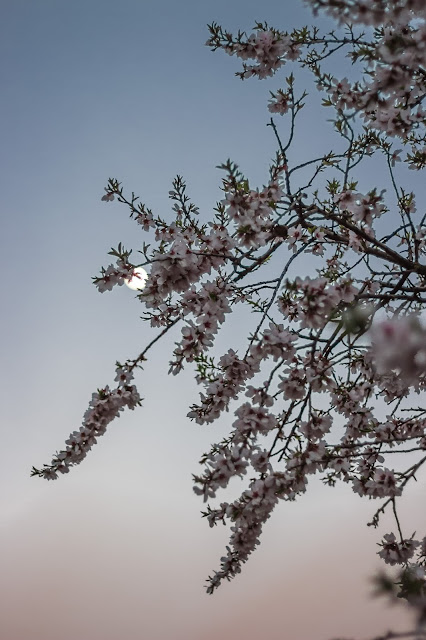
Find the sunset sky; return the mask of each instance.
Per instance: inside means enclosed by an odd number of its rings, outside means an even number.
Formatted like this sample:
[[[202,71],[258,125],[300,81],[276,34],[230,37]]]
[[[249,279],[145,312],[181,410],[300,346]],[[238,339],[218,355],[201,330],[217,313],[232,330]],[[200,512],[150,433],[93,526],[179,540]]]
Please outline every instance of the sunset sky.
[[[220,52],[213,54],[204,44],[208,36],[206,24],[215,20],[230,30],[250,29],[257,19],[283,29],[312,22],[310,12],[297,0],[189,0],[181,3],[170,0],[3,0],[0,29],[2,104],[1,137],[2,382],[1,423],[3,438],[1,473],[0,543],[1,547],[0,640],[280,640],[325,640],[337,637],[367,638],[391,628],[408,628],[410,618],[402,611],[370,598],[370,578],[381,565],[375,543],[394,525],[389,518],[378,532],[365,527],[379,503],[360,499],[346,486],[330,490],[316,480],[299,502],[280,505],[266,526],[261,545],[238,577],[211,596],[204,595],[205,578],[218,566],[228,538],[227,528],[211,530],[199,514],[204,505],[192,492],[191,474],[199,472],[199,456],[230,427],[231,413],[217,426],[198,426],[185,417],[198,395],[190,366],[178,377],[167,377],[168,363],[178,332],[152,350],[144,371],[137,374],[136,383],[144,399],[143,407],[116,420],[84,462],[54,483],[30,477],[31,466],[41,467],[80,424],[93,390],[114,382],[114,363],[136,355],[157,334],[139,319],[144,309],[125,286],[100,296],[90,279],[111,262],[107,252],[120,241],[128,248],[140,249],[145,237],[120,204],[100,202],[108,178],[113,176],[163,218],[172,217],[168,193],[175,175],[183,175],[204,220],[208,220],[216,201],[221,198],[219,164],[231,157],[256,186],[264,185],[275,148],[267,107],[270,91],[281,87],[290,67],[268,81],[241,81],[233,75],[240,63]],[[302,162],[333,148],[332,134],[314,89],[314,93],[289,161]],[[416,529],[424,536],[426,515],[415,511],[424,494],[421,482],[409,488],[402,512],[408,536]],[[365,174],[365,191],[380,183],[381,173]],[[296,88],[301,94],[308,75],[296,72]],[[241,335],[241,325],[230,326],[230,341]],[[231,487],[237,498],[243,485],[236,482]],[[338,60],[344,76],[347,61]]]

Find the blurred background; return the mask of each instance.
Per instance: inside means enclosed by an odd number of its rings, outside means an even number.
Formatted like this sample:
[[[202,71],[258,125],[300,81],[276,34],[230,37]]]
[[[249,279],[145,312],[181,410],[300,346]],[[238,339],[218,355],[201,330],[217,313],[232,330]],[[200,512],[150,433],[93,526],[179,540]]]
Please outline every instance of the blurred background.
[[[211,530],[199,514],[204,505],[192,492],[191,474],[199,472],[199,456],[228,430],[233,414],[227,414],[219,425],[199,427],[185,417],[198,393],[190,367],[176,378],[167,376],[169,358],[179,330],[152,350],[144,372],[137,374],[136,383],[144,400],[142,409],[122,414],[81,465],[53,483],[30,477],[31,466],[41,467],[80,424],[93,390],[114,382],[114,361],[136,356],[156,333],[138,318],[144,310],[126,286],[99,296],[90,279],[111,262],[106,253],[120,242],[139,250],[145,236],[120,204],[100,202],[108,177],[115,177],[164,219],[171,215],[168,193],[175,174],[183,175],[204,220],[208,220],[216,201],[221,198],[219,164],[231,157],[256,187],[264,184],[275,147],[267,109],[268,92],[283,86],[287,67],[271,80],[242,82],[233,75],[241,67],[237,61],[205,47],[208,22],[217,21],[229,30],[250,29],[257,19],[283,29],[312,22],[311,13],[295,0],[174,1],[46,0],[3,0],[0,30],[2,104],[1,133],[1,291],[2,309],[1,426],[2,432],[0,534],[0,636],[2,640],[213,640],[219,637],[278,640],[323,640],[334,637],[369,637],[388,629],[409,627],[408,614],[371,598],[370,578],[381,564],[375,543],[395,525],[385,518],[380,532],[365,527],[379,503],[362,500],[347,487],[325,488],[317,481],[296,504],[281,504],[265,527],[263,542],[238,577],[209,598],[204,591],[205,579],[218,565],[229,535],[224,527]],[[304,162],[333,148],[332,133],[314,90],[289,161]],[[416,527],[423,536],[426,516],[415,509],[424,493],[418,484],[409,487],[400,513],[409,536]],[[381,172],[366,172],[363,191],[380,185]],[[301,93],[309,79],[306,73],[296,72],[296,92]],[[229,341],[238,340],[242,327],[231,323]],[[244,485],[233,483],[230,494],[238,496]],[[283,136],[287,135],[285,119],[279,121]],[[338,59],[343,76],[348,63]]]

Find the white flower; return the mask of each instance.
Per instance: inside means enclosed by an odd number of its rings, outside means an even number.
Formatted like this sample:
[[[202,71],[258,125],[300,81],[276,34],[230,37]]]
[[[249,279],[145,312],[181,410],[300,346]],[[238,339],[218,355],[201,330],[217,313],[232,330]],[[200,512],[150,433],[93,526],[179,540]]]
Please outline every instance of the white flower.
[[[106,193],[102,196],[101,200],[104,201],[108,202],[113,201],[115,197],[113,192],[106,188],[104,188],[104,189]]]
[[[406,539],[399,543],[397,542],[394,533],[389,534],[385,534],[381,543],[382,549],[378,554],[387,564],[393,565],[406,563],[413,555],[415,550],[421,543],[412,539]]]

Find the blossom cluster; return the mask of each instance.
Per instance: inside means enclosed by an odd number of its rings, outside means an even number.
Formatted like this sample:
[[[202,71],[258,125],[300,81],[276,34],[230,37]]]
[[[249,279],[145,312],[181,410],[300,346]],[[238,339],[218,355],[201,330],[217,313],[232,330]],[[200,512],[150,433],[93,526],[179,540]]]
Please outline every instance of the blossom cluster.
[[[309,277],[303,278],[297,277],[293,283],[287,282],[287,293],[280,298],[280,311],[286,316],[299,320],[302,328],[310,328],[317,329],[324,326],[332,315],[342,303],[346,305],[355,299],[357,290],[348,278],[339,283],[330,285],[327,279],[322,277],[314,279]]]
[[[236,225],[238,244],[249,249],[263,247],[270,239],[270,233],[274,222],[273,215],[276,204],[280,201],[283,195],[282,185],[278,181],[273,180],[261,191],[247,189],[247,184],[240,185],[228,193],[222,204],[226,209],[227,217]]]
[[[104,435],[109,424],[126,408],[133,409],[141,404],[141,399],[135,385],[130,384],[133,377],[133,372],[129,366],[117,363],[116,376],[117,388],[111,389],[107,386],[92,394],[92,398],[84,415],[82,426],[77,430],[71,433],[66,442],[66,448],[54,455],[50,465],[46,465],[40,470],[33,468],[32,475],[37,475],[49,480],[57,479],[59,473],[68,473],[71,467],[80,464],[100,436]]]
[[[250,59],[255,60],[256,64],[251,65],[244,63],[244,71],[240,74],[242,78],[248,78],[252,76],[256,76],[261,79],[270,76],[284,64],[286,60],[297,59],[299,52],[299,45],[287,34],[283,34],[258,24],[257,31],[245,39],[241,33],[235,42],[229,33],[223,33],[218,25],[213,24],[211,28],[211,36],[206,44],[214,50],[221,47],[230,55],[235,55],[244,61]]]
[[[99,292],[111,291],[114,286],[122,286],[126,281],[131,280],[134,274],[134,266],[125,260],[121,259],[118,259],[115,265],[111,264],[106,269],[102,269],[102,274],[100,277],[94,278],[94,283],[98,289]]]
[[[413,539],[405,539],[398,543],[394,533],[384,535],[381,545],[382,549],[378,554],[387,564],[394,565],[398,564],[402,565],[407,563],[413,556],[416,549],[422,544],[422,547],[425,548],[426,542],[426,538],[424,538],[422,543]]]
[[[366,195],[361,194],[350,191],[345,191],[335,196],[334,201],[338,206],[340,211],[350,213],[353,220],[370,229],[374,218],[379,218],[386,209],[382,202],[382,194],[378,195],[373,191]]]

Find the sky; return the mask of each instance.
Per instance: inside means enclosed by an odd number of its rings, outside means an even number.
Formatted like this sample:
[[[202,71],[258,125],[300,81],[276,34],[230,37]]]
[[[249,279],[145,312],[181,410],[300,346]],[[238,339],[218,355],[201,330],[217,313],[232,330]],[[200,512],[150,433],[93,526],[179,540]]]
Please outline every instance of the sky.
[[[283,86],[283,73],[267,82],[242,82],[233,75],[239,68],[237,61],[205,47],[207,24],[215,20],[230,30],[250,29],[256,19],[284,29],[313,22],[309,12],[297,0],[220,0],[199,2],[80,0],[3,0],[0,32],[2,101],[1,136],[1,247],[2,351],[0,420],[2,435],[0,507],[0,637],[4,640],[211,640],[220,638],[284,640],[323,640],[334,637],[370,637],[387,629],[408,626],[407,614],[371,598],[370,578],[381,564],[375,553],[380,534],[365,527],[378,504],[360,500],[347,486],[329,490],[316,481],[298,503],[281,505],[265,527],[262,543],[238,577],[209,598],[204,591],[205,579],[218,564],[228,537],[227,529],[210,529],[199,513],[204,506],[192,492],[191,474],[198,472],[198,458],[230,423],[200,428],[186,418],[189,405],[197,400],[197,390],[190,368],[177,378],[166,375],[175,336],[156,347],[136,381],[144,400],[143,407],[116,420],[83,463],[53,483],[30,477],[31,466],[41,467],[80,424],[93,390],[113,382],[115,361],[135,356],[155,334],[139,317],[144,310],[126,287],[100,295],[90,281],[109,260],[108,251],[120,241],[127,247],[142,248],[143,234],[119,204],[100,202],[108,177],[118,178],[128,192],[135,191],[156,214],[171,216],[168,192],[177,173],[186,177],[189,193],[207,220],[221,194],[219,164],[232,157],[255,185],[264,185],[275,148],[267,108],[268,92]],[[292,160],[301,162],[332,147],[328,125],[319,125],[319,98],[314,96],[302,131],[297,134]],[[401,513],[408,527],[425,526],[426,516],[415,512],[421,489],[416,485],[409,490]],[[303,90],[307,75],[296,76],[296,87]],[[368,190],[378,175],[363,176]],[[233,326],[229,339],[238,340],[238,327]]]

